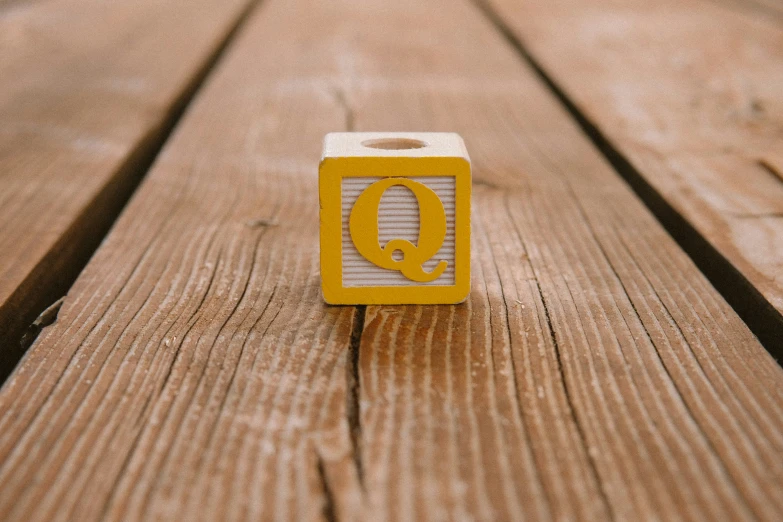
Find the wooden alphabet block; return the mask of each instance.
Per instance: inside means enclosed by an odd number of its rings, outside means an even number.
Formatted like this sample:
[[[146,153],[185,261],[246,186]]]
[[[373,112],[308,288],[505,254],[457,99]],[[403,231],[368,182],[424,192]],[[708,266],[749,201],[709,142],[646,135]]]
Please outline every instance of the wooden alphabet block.
[[[331,304],[445,304],[463,302],[470,292],[470,221],[471,171],[469,157],[461,136],[453,133],[330,133],[325,137],[323,154],[319,172],[321,265],[322,288],[325,300]]]

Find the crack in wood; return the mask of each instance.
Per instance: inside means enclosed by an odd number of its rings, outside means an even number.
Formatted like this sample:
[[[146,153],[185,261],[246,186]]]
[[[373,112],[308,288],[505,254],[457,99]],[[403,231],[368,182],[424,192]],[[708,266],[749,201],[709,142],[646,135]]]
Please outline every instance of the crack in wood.
[[[279,223],[274,219],[254,219],[246,222],[245,225],[249,228],[253,229],[267,227],[273,227],[278,226]]]
[[[45,309],[29,327],[20,340],[21,347],[23,352],[27,350],[34,342],[43,329],[53,324],[56,320],[59,312],[64,302],[65,297],[62,297],[56,301]]]
[[[508,337],[508,357],[511,370],[512,381],[515,393],[513,397],[518,417],[522,426],[522,431],[529,447],[533,448],[533,439],[530,432],[523,407],[520,401],[522,390],[518,380],[516,361],[513,352],[514,335],[511,329],[510,307],[506,295],[506,291],[502,283],[500,267],[498,265],[497,260],[493,255],[492,259],[497,278],[500,283],[500,293],[504,310],[506,333]],[[551,516],[555,500],[552,497],[552,493],[544,488],[544,495],[547,500],[547,508],[550,512],[547,516]],[[543,474],[537,459],[531,453],[531,459],[534,464],[535,472],[540,483]],[[507,194],[502,198],[506,213],[512,221]],[[527,248],[514,225],[520,243],[527,253]],[[494,342],[491,342],[490,351],[494,360]],[[492,313],[489,318],[490,326],[492,331]],[[493,380],[497,377],[493,371]],[[487,294],[488,304],[490,299]],[[602,488],[599,482],[599,490]]]
[[[779,170],[766,159],[758,159],[756,163],[760,167],[765,171],[771,175],[777,182],[783,183],[783,173]]]
[[[576,414],[576,409],[571,394],[564,370],[560,348],[555,331],[547,302],[537,275],[534,271],[533,278],[528,280],[535,285],[542,305],[546,322],[546,328],[553,346],[557,368],[557,374],[560,378],[568,414],[574,425],[581,444],[584,449],[590,473],[593,477],[602,502],[606,509],[610,520],[616,520],[612,505],[607,494],[595,461],[593,453],[590,448],[584,428]],[[518,240],[527,253],[528,248],[520,231],[512,218],[512,224]],[[509,205],[506,200],[506,211],[511,217]]]
[[[338,518],[336,514],[336,504],[334,494],[328,480],[323,456],[316,450],[317,470],[324,496],[324,503],[322,513],[326,522],[337,522]]]
[[[540,284],[536,278],[535,284],[541,299],[549,335],[553,344],[558,374],[560,376],[563,388],[569,414],[572,419],[581,443],[585,450],[590,471],[593,476],[603,503],[606,507],[610,520],[615,520],[616,518],[613,511],[613,507],[607,495],[597,467],[593,453],[590,448],[585,431],[578,418],[564,370],[562,359],[561,351],[553,325],[548,305]]]
[[[334,99],[337,104],[344,112],[345,126],[347,132],[353,132],[355,129],[355,114],[353,109],[347,99],[345,89],[339,85],[335,85],[332,90],[332,94]]]
[[[362,459],[362,445],[360,391],[361,382],[359,372],[360,345],[366,317],[366,305],[360,305],[356,307],[354,321],[349,342],[349,349],[347,354],[346,383],[346,412],[352,452],[352,458],[357,474],[360,485],[364,491],[364,473]]]

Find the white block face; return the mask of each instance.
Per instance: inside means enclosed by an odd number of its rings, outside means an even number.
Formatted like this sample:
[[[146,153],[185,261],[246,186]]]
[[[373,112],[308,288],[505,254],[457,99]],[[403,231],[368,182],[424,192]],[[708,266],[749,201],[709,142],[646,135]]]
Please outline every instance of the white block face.
[[[364,258],[357,250],[351,238],[349,227],[350,214],[356,200],[363,191],[372,184],[384,178],[380,177],[347,177],[342,179],[341,187],[342,221],[342,282],[345,287],[410,286],[412,282],[399,271],[382,268]],[[381,199],[378,212],[379,242],[382,249],[391,239],[406,239],[417,245],[419,234],[419,210],[417,198],[407,187],[396,185],[387,189]],[[455,178],[451,176],[426,176],[408,178],[427,186],[437,194],[444,206],[447,224],[445,240],[439,252],[423,265],[425,271],[430,272],[442,261],[449,263],[443,274],[432,282],[415,284],[427,286],[449,286],[455,284]]]

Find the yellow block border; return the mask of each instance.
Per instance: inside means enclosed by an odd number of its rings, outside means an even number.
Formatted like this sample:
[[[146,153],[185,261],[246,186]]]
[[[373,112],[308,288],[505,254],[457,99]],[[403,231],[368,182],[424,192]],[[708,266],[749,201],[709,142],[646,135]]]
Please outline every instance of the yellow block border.
[[[322,159],[319,170],[320,225],[320,249],[322,288],[325,301],[330,304],[452,304],[464,301],[470,293],[470,223],[471,177],[470,163],[462,157],[342,157]],[[344,177],[427,177],[432,176],[455,176],[455,284],[447,286],[426,286],[414,284],[408,286],[346,287],[342,286],[342,247],[341,182]]]

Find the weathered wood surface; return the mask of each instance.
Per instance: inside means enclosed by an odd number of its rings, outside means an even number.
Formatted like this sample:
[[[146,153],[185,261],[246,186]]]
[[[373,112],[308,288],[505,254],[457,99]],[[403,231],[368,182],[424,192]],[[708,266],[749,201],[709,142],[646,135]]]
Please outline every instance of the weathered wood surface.
[[[783,117],[783,25],[781,19],[767,10],[754,9],[754,2],[713,1],[565,0],[554,2],[483,0],[492,6],[542,68],[620,155],[624,156],[642,178],[674,210],[662,209],[663,219],[670,221],[673,233],[688,242],[703,269],[778,356],[783,356],[783,137],[781,127]],[[703,246],[682,229],[691,227],[709,243]]]
[[[104,2],[92,0],[69,0],[62,2],[11,3],[0,6],[0,348],[0,378],[6,377],[21,354],[20,340],[26,327],[49,305],[63,296],[98,244],[147,167],[176,114],[241,15],[247,0]]]
[[[121,218],[67,296],[56,323],[45,330],[0,393],[0,518],[5,520],[105,518],[406,520],[562,518],[589,519],[780,519],[782,514],[783,372],[503,39],[471,4],[412,1],[329,2],[268,0],[252,17],[197,98]],[[324,306],[319,297],[316,172],[322,134],[338,129],[458,131],[466,138],[475,168],[473,292],[465,305],[350,308]]]

